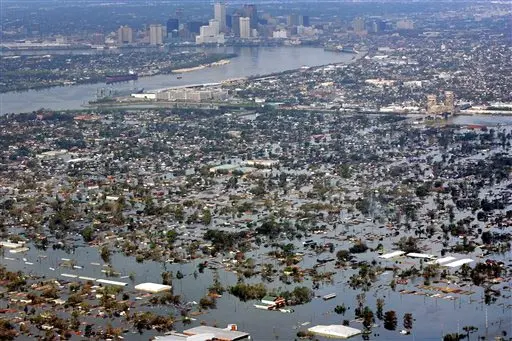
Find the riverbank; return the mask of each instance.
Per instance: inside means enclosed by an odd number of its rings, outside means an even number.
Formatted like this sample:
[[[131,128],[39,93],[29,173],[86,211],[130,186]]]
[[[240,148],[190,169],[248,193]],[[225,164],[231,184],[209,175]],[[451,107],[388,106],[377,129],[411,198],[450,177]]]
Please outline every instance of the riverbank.
[[[0,93],[0,114],[11,113],[29,112],[43,108],[58,110],[78,109],[88,102],[95,99],[97,92],[103,88],[108,90],[125,92],[135,89],[160,89],[193,84],[216,83],[229,79],[235,79],[257,75],[271,74],[287,70],[299,68],[304,65],[312,66],[336,63],[351,63],[353,55],[328,52],[320,48],[304,47],[249,48],[215,47],[217,48],[204,48],[206,54],[236,54],[238,57],[231,58],[229,67],[221,68],[212,67],[188,73],[183,79],[178,79],[176,75],[162,74],[149,77],[140,77],[135,81],[114,84],[107,86],[101,83],[57,87],[19,92]]]
[[[103,56],[99,55],[93,56],[68,56],[64,55],[54,56],[49,55],[39,58],[38,71],[33,65],[29,71],[23,68],[23,60],[18,58],[4,58],[5,62],[0,75],[0,93],[21,92],[32,90],[41,90],[55,87],[105,83],[106,74],[118,74],[120,69],[130,70],[141,77],[146,77],[199,70],[206,67],[222,65],[229,63],[229,59],[236,58],[237,54],[229,53],[208,54],[204,53],[178,54],[172,55],[172,59],[161,51],[156,50],[148,53],[144,53],[142,58],[139,53],[129,58],[130,60],[120,64],[115,62],[117,58],[124,58],[124,54]],[[148,68],[145,61],[149,59],[153,65],[157,62],[157,67]],[[100,64],[92,70],[87,63]],[[70,68],[63,70],[58,68],[63,64]]]
[[[230,63],[230,59],[221,59],[221,60],[207,64],[202,64],[195,67],[185,68],[183,68],[172,70],[172,73],[186,73],[201,70],[208,67],[213,67],[226,65]]]

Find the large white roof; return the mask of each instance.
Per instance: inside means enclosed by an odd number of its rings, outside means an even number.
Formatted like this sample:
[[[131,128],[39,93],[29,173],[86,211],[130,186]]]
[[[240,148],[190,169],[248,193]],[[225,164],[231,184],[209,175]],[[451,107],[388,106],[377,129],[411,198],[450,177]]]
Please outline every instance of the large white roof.
[[[143,283],[139,284],[134,287],[137,290],[153,293],[157,293],[171,290],[172,287],[168,285],[159,284],[155,283],[151,283],[147,282],[149,283]]]
[[[349,338],[353,336],[361,333],[362,331],[358,329],[346,326],[340,325],[318,325],[307,329],[312,333],[320,335],[329,337],[342,338]]]
[[[393,252],[385,254],[379,256],[379,258],[386,259],[387,259],[403,255],[406,252],[402,251],[393,251]]]
[[[467,258],[465,259],[461,259],[450,263],[444,264],[443,265],[443,266],[452,267],[456,267],[464,265],[462,264],[467,264],[473,262],[474,260]]]

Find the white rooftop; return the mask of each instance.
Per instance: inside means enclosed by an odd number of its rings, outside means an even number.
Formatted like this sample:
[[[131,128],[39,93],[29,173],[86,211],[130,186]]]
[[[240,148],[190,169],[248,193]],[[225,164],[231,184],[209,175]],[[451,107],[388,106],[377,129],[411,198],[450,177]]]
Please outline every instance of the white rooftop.
[[[457,258],[450,256],[446,256],[448,257],[440,258],[439,259],[429,262],[429,264],[442,264],[454,261]]]
[[[407,255],[408,257],[419,258],[423,258],[434,259],[435,257],[434,255],[418,253],[414,253],[414,252],[412,253],[408,253]]]
[[[139,284],[134,287],[137,290],[153,293],[157,293],[166,291],[170,291],[172,287],[168,285],[159,284],[155,283],[151,283],[147,282],[149,283],[143,283]]]
[[[385,254],[379,256],[379,258],[386,259],[387,259],[400,256],[406,253],[402,251],[393,251],[393,252]]]
[[[362,331],[358,329],[346,326],[340,325],[318,325],[307,329],[312,333],[328,337],[341,338],[345,339],[362,333]]]
[[[444,264],[443,265],[443,266],[452,267],[456,267],[464,265],[462,264],[467,264],[473,262],[474,260],[467,258],[465,259],[461,259],[450,263]]]

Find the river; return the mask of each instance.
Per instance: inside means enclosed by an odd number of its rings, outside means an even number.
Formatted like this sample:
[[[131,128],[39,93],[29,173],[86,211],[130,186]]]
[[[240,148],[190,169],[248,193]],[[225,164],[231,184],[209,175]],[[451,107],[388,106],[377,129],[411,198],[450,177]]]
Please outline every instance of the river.
[[[182,79],[177,79],[177,75],[160,75],[141,78],[135,81],[107,85],[103,83],[67,86],[38,90],[32,90],[20,92],[11,92],[0,94],[0,114],[27,112],[44,108],[58,110],[78,109],[90,100],[94,99],[99,88],[105,88],[119,90],[128,90],[136,88],[142,88],[150,90],[182,85],[219,82],[227,79],[267,74],[300,68],[302,66],[315,66],[336,63],[347,63],[354,59],[354,54],[348,54],[325,51],[321,48],[305,47],[244,47],[240,48],[226,47],[206,49],[210,52],[237,53],[237,57],[233,58],[229,64],[181,74]]]

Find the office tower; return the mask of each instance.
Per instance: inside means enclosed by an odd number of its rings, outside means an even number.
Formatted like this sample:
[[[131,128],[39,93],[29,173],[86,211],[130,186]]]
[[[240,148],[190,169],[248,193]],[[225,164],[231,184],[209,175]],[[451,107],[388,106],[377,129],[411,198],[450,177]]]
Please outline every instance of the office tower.
[[[239,22],[240,22],[239,27],[240,25],[240,37],[243,38],[250,38],[251,34],[250,19],[249,17],[240,17]]]
[[[168,33],[173,31],[176,30],[176,31],[179,30],[179,20],[175,18],[169,18],[166,23],[167,31]]]
[[[163,26],[159,24],[151,24],[149,30],[149,41],[150,45],[161,45],[163,44],[164,30]]]
[[[292,14],[288,16],[287,21],[287,25],[290,26],[298,26],[300,24],[299,21],[299,15],[295,14]]]
[[[252,4],[248,5],[244,5],[243,7],[243,11],[244,17],[248,17],[250,20],[250,28],[253,29],[257,28],[258,24],[258,19],[256,6]]]
[[[382,32],[386,30],[386,22],[380,19],[374,19],[372,23],[372,32],[377,33],[378,33]]]
[[[188,29],[191,33],[198,34],[199,34],[201,26],[207,25],[207,24],[200,22],[196,21],[192,21],[188,23],[187,24]]]
[[[209,19],[209,23],[208,27],[209,27],[211,31],[210,32],[214,35],[218,35],[220,32],[220,22],[215,19],[211,19],[210,21]]]
[[[226,27],[228,28],[232,28],[232,16],[230,15],[226,15]]]
[[[310,25],[310,21],[309,16],[305,15],[306,16],[302,16],[302,25],[306,27],[309,27]]]
[[[118,43],[120,45],[133,43],[133,32],[131,28],[127,26],[122,26],[118,29],[117,33]]]
[[[238,37],[240,36],[240,20],[241,16],[237,13],[234,13],[232,17],[232,31],[235,36]]]
[[[353,21],[353,28],[356,33],[361,33],[365,31],[365,21],[363,18],[359,17]]]
[[[226,8],[225,4],[221,3],[215,3],[214,6],[214,19],[218,21],[220,31],[223,32],[226,30]]]

